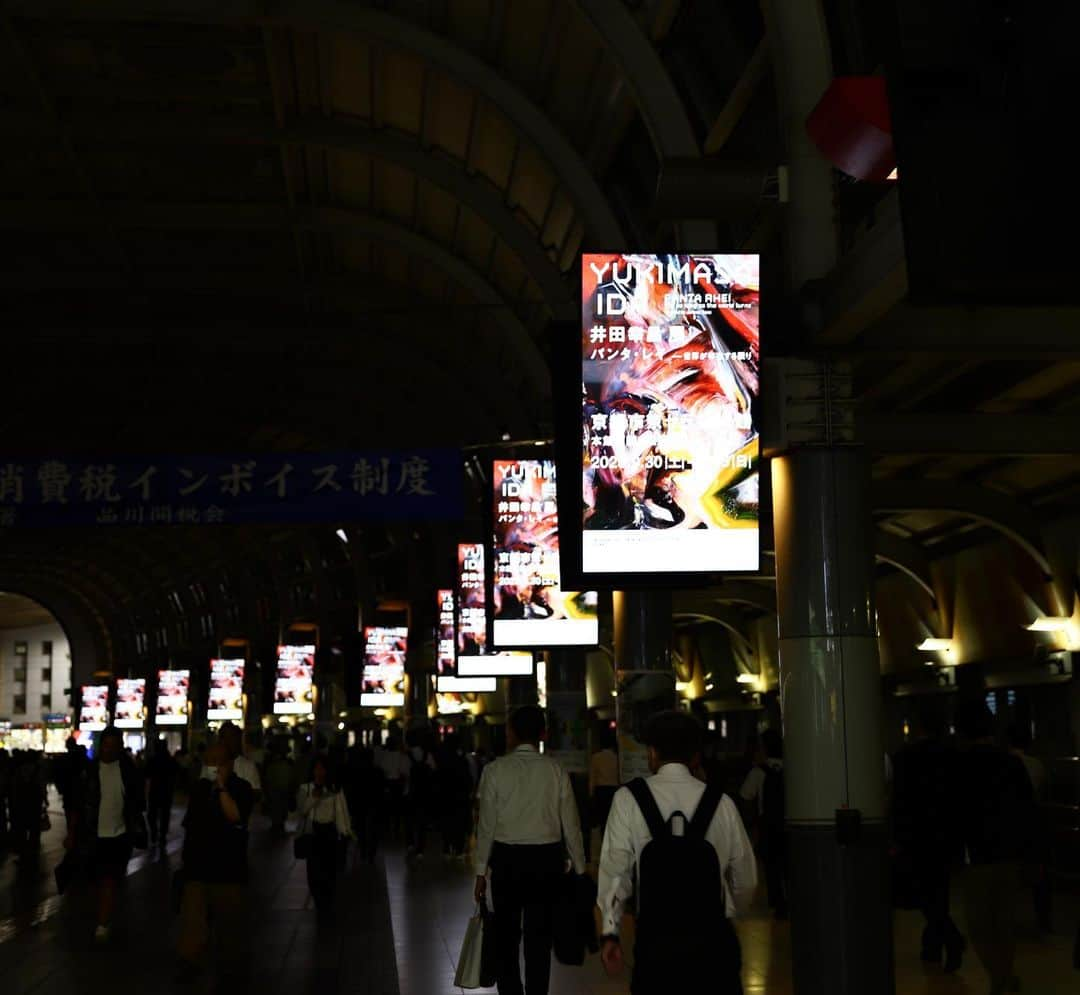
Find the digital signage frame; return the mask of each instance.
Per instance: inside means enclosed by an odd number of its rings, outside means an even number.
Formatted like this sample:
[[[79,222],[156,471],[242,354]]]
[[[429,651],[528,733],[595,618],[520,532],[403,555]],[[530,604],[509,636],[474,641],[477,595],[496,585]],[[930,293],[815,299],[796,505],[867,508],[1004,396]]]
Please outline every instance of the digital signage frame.
[[[566,587],[601,590],[696,586],[730,575],[758,573],[761,561],[760,498],[760,258],[752,254],[652,254],[584,253],[581,260],[581,319],[578,323],[560,322],[553,327],[558,464],[563,483],[559,500],[563,583]]]
[[[439,589],[436,593],[437,623],[436,630],[436,676],[450,676],[456,673],[456,619],[455,598],[453,589]]]
[[[80,707],[78,727],[80,732],[100,732],[107,728],[109,723],[109,711],[108,707],[110,688],[108,684],[82,685],[80,696]]]
[[[497,650],[597,645],[599,638],[597,591],[570,592],[561,585],[557,492],[557,461],[547,456],[528,459],[495,459],[492,463],[491,548],[491,646]]]
[[[533,652],[509,651],[502,651],[476,656],[463,656],[458,658],[458,675],[463,678],[478,677],[512,677],[533,676],[535,669],[535,660]]]
[[[288,715],[309,716],[313,714],[313,682],[316,647],[312,644],[297,645],[282,645],[278,647],[274,692],[273,713],[277,715]]]
[[[145,678],[118,678],[116,682],[116,698],[113,715],[113,725],[119,729],[142,729],[146,722],[146,708],[145,704],[146,682]]]
[[[403,707],[405,703],[404,684],[409,631],[405,626],[369,626],[364,628],[365,653],[360,702],[362,707]]]
[[[436,689],[438,693],[493,693],[497,691],[498,687],[497,677],[475,677],[441,676],[436,678]]]
[[[474,543],[459,543],[457,549],[457,617],[456,654],[460,661],[460,657],[481,655],[487,650],[487,636],[486,597],[487,587],[485,565],[486,559],[484,542]]]
[[[243,691],[246,662],[242,657],[230,659],[213,659],[210,663],[210,683],[206,718],[208,722],[243,721]]]
[[[158,670],[158,676],[154,722],[155,726],[185,726],[188,721],[188,706],[190,687],[190,671],[185,669],[179,670]]]

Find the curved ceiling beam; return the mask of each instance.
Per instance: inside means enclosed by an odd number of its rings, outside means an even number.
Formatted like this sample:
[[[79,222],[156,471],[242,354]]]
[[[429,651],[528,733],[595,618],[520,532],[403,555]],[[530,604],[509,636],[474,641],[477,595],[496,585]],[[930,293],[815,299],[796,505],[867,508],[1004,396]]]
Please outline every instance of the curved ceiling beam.
[[[377,39],[387,47],[407,51],[459,81],[496,106],[547,157],[574,201],[592,242],[608,251],[624,251],[627,247],[624,234],[603,191],[584,160],[546,114],[513,83],[466,50],[412,22],[380,10],[329,0],[283,0],[270,6],[259,0],[219,0],[213,4],[200,0],[101,0],[91,5],[65,0],[13,0],[6,7],[9,16],[17,19],[68,18],[79,21],[268,25],[308,31],[339,31]]]
[[[872,485],[872,507],[875,512],[898,514],[923,511],[946,512],[971,518],[999,531],[1026,551],[1039,566],[1047,580],[1051,579],[1053,571],[1044,550],[1039,520],[1031,510],[1001,493],[975,485],[939,480],[917,481],[890,479],[876,482]]]
[[[437,149],[426,150],[418,140],[389,129],[372,129],[364,123],[335,117],[311,117],[294,119],[279,129],[272,117],[238,114],[204,116],[188,114],[169,117],[139,113],[97,113],[64,120],[64,132],[80,144],[150,142],[172,145],[196,143],[208,145],[280,145],[313,146],[344,152],[355,152],[400,166],[449,194],[484,220],[515,254],[538,285],[555,319],[572,320],[577,314],[573,295],[562,273],[535,236],[508,207],[503,193],[480,173],[470,173],[460,161]],[[0,114],[0,130],[10,137],[39,138],[55,135],[55,129],[39,116]]]
[[[923,548],[916,542],[907,540],[879,526],[875,533],[875,553],[876,559],[896,568],[918,584],[936,605],[937,600],[933,584],[929,558]]]
[[[396,245],[417,259],[425,260],[475,297],[506,335],[505,345],[514,349],[514,362],[522,365],[527,381],[536,387],[540,399],[550,395],[550,372],[538,345],[520,318],[485,278],[446,247],[402,225],[358,211],[340,207],[289,207],[276,204],[213,203],[191,204],[151,204],[111,201],[101,203],[116,229],[175,230],[241,230],[287,232],[291,230],[338,231]],[[7,201],[0,203],[0,228],[24,230],[79,230],[100,228],[100,211],[87,204],[58,201]]]
[[[624,0],[573,0],[574,4],[592,24],[632,92],[663,169],[667,160],[700,158],[701,151],[685,106],[664,66],[659,54]],[[683,218],[675,220],[674,226],[679,246],[683,251],[711,251],[717,244],[717,228],[715,222],[707,219]]]
[[[727,629],[750,655],[754,654],[753,643],[741,628],[742,618],[735,610],[714,605],[706,611],[675,612],[672,617],[674,621],[695,624],[704,622],[718,624]]]

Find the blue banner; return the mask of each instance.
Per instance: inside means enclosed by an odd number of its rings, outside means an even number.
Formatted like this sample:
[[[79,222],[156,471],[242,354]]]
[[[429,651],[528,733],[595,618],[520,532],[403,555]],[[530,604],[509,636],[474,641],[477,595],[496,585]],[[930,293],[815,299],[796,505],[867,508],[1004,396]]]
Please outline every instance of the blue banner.
[[[74,460],[56,458],[28,461],[0,461],[0,528],[79,526],[132,526],[347,522],[410,520],[456,520],[463,517],[462,457],[458,450],[424,450],[275,454]]]

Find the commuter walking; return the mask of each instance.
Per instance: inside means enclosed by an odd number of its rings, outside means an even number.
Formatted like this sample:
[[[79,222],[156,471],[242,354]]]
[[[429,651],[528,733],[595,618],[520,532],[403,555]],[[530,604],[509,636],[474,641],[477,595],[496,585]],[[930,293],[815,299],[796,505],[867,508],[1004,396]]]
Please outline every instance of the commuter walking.
[[[568,774],[559,764],[538,752],[546,727],[544,712],[537,706],[522,706],[511,715],[507,731],[507,755],[485,767],[480,781],[478,835],[474,866],[477,873],[474,895],[479,903],[487,894],[487,873],[490,868],[498,963],[498,993],[504,995],[547,995],[550,977],[554,909],[566,865],[567,852],[574,873],[584,874],[585,862],[578,809]],[[518,960],[524,928],[525,985],[523,990]]]
[[[602,839],[614,796],[619,786],[619,771],[616,734],[609,726],[604,726],[598,738],[598,748],[591,757],[589,768],[590,831],[586,835],[586,853],[591,856],[591,827],[597,828]]]
[[[450,734],[446,739],[437,761],[437,792],[444,856],[453,859],[464,859],[467,842],[471,829],[474,785],[471,766],[457,734]]]
[[[232,722],[224,722],[218,731],[218,741],[228,752],[233,759],[233,773],[250,784],[253,790],[254,803],[258,803],[262,793],[261,776],[257,765],[244,754],[242,734],[240,728]],[[201,772],[201,778],[213,781],[215,777],[214,769],[207,758]]]
[[[409,770],[406,791],[408,846],[407,857],[417,861],[423,860],[426,848],[427,832],[432,818],[436,794],[436,766],[433,754],[429,747],[430,736],[426,730],[416,730],[409,736],[412,742],[408,751]]]
[[[1018,990],[1019,981],[1015,975],[1016,927],[1015,913],[1022,886],[1021,863],[1029,849],[1034,817],[1033,790],[1023,763],[995,744],[993,718],[984,701],[974,700],[959,703],[955,727],[968,746],[958,756],[957,798],[961,837],[968,862],[963,874],[964,903],[971,945],[990,977],[992,995]]]
[[[11,779],[12,775],[12,760],[6,749],[0,747],[0,852],[4,849],[8,842],[10,824],[8,815]]]
[[[377,750],[375,756],[375,764],[383,773],[386,792],[385,805],[387,834],[394,840],[400,840],[403,834],[405,799],[409,779],[410,761],[403,751],[401,740],[396,734],[392,734],[384,745]]]
[[[284,835],[287,818],[294,798],[293,787],[293,765],[286,752],[286,742],[280,737],[271,742],[265,766],[266,784],[266,799],[271,821],[271,831],[277,835]]]
[[[179,770],[175,760],[169,753],[165,740],[160,740],[154,746],[153,753],[147,765],[149,835],[151,848],[156,848],[163,858],[165,855],[171,817],[171,812]]]
[[[184,822],[183,872],[178,949],[180,961],[180,980],[191,980],[199,971],[203,955],[211,939],[210,923],[217,943],[216,955],[220,970],[219,987],[221,991],[242,991],[247,961],[247,929],[244,921],[248,870],[246,826],[254,803],[254,790],[249,782],[235,773],[235,756],[220,740],[206,751],[206,763],[214,772],[213,779],[200,778],[193,788]]]
[[[1029,754],[1032,740],[1028,727],[1016,725],[1009,730],[1010,752],[1023,764],[1030,780],[1034,799],[1034,819],[1033,842],[1028,859],[1025,863],[1024,874],[1031,891],[1037,927],[1043,934],[1051,934],[1053,929],[1051,881],[1045,855],[1049,852],[1051,834],[1044,806],[1048,800],[1048,777],[1046,768],[1042,761]]]
[[[735,803],[713,786],[707,786],[690,773],[700,762],[704,734],[699,723],[687,713],[667,711],[652,716],[643,732],[652,777],[636,780],[616,793],[605,831],[600,864],[598,894],[603,936],[601,951],[603,964],[610,975],[621,973],[623,962],[620,934],[624,908],[637,880],[637,915],[631,995],[707,992],[711,995],[741,995],[741,949],[731,919],[748,905],[758,880],[754,854]]]
[[[100,943],[107,942],[110,937],[118,887],[125,877],[133,846],[146,847],[144,812],[145,808],[144,783],[132,760],[124,750],[121,732],[110,726],[100,734],[95,760],[84,768],[75,802],[70,810],[65,848],[74,849],[88,857],[98,890],[98,901],[95,940]]]
[[[330,775],[330,765],[326,757],[319,755],[313,760],[311,781],[301,786],[297,793],[296,808],[300,822],[297,838],[297,850],[305,861],[309,890],[320,918],[327,918],[333,914],[337,877],[344,853],[343,845],[354,836],[344,793]]]
[[[785,793],[783,770],[783,743],[781,735],[775,730],[769,728],[761,736],[756,763],[744,780],[739,793],[742,800],[751,806],[758,844],[765,869],[768,901],[776,919],[783,920],[788,918],[788,876]]]
[[[944,720],[934,711],[924,710],[915,718],[914,741],[897,752],[893,766],[893,830],[897,867],[910,881],[925,919],[921,955],[924,962],[941,964],[944,953],[944,969],[948,974],[960,970],[966,942],[952,918],[950,910],[950,877],[960,855],[956,805],[957,756],[955,750],[945,742]]]

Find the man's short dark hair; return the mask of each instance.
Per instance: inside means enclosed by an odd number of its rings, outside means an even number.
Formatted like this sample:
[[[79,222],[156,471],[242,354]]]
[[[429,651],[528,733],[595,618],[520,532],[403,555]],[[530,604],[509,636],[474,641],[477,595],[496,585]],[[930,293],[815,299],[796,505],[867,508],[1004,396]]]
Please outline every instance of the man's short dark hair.
[[[543,737],[546,727],[546,718],[543,710],[538,705],[525,705],[516,709],[510,716],[510,726],[518,740],[525,743],[538,743]]]
[[[666,710],[655,714],[646,721],[643,731],[643,741],[646,745],[655,749],[661,763],[679,763],[690,766],[703,749],[704,733],[700,722],[690,714],[673,710]]]
[[[121,731],[114,726],[109,726],[100,732],[99,737],[99,745],[103,744],[107,738],[116,738],[123,746],[123,735]]]

